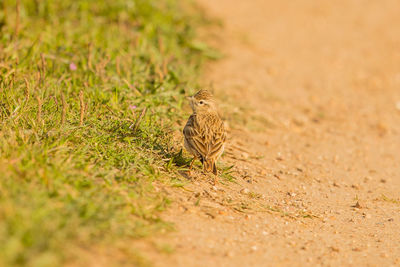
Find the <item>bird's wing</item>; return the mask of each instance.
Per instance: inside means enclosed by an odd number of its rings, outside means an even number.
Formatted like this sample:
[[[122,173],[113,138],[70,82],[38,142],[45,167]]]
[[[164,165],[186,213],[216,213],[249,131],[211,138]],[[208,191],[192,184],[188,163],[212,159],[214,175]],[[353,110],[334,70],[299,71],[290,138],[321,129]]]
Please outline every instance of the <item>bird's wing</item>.
[[[191,115],[188,120],[188,121],[183,130],[183,133],[186,140],[189,146],[195,150],[203,159],[208,153],[208,148],[205,143],[204,136],[200,135],[199,128],[197,124],[195,119],[195,115]]]
[[[226,134],[222,121],[215,131],[212,138],[211,142],[209,144],[207,156],[209,158],[214,158],[220,154],[226,140]]]

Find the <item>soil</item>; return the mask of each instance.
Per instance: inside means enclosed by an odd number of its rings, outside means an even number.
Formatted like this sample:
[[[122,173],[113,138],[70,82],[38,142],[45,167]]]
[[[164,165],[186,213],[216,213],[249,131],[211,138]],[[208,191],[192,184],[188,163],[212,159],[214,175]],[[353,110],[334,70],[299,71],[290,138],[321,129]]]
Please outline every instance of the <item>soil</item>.
[[[171,207],[162,217],[175,224],[176,231],[151,240],[161,247],[168,243],[172,253],[149,253],[148,257],[158,266],[391,266],[400,265],[400,19],[400,2],[396,0],[349,0],[327,1],[298,0],[286,1],[258,0],[197,0],[207,13],[221,20],[224,26],[216,30],[219,48],[226,57],[208,65],[204,80],[211,83],[229,129],[229,141],[220,166],[233,166],[233,183],[220,178],[220,185],[213,186],[208,177],[196,174],[185,190],[164,188],[174,201]]]

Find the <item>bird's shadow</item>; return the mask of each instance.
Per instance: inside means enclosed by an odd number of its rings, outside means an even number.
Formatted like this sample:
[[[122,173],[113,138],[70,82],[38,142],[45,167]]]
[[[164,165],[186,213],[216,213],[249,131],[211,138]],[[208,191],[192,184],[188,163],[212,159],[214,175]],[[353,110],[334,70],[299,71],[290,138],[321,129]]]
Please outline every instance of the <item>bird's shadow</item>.
[[[194,180],[193,177],[194,176],[188,175],[190,174],[186,171],[183,171],[181,170],[177,172],[183,177],[188,180]]]
[[[168,153],[164,154],[165,157],[170,159],[171,164],[173,164],[178,167],[189,167],[190,165],[191,159],[183,156],[183,150],[181,149],[177,152]]]

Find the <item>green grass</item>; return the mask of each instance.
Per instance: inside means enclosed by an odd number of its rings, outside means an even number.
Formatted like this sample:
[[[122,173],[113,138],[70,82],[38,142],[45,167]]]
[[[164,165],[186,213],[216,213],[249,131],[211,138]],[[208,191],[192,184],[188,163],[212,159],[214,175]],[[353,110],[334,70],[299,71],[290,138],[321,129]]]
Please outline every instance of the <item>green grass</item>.
[[[106,247],[111,261],[118,265],[118,259],[139,264],[144,262],[131,245],[121,245],[122,240],[142,237],[172,228],[157,215],[168,206],[169,199],[153,190],[153,182],[174,180],[177,185],[177,171],[181,166],[185,167],[185,159],[176,147],[174,136],[179,121],[184,119],[182,108],[185,93],[195,87],[199,68],[205,57],[214,58],[218,56],[196,39],[196,29],[205,22],[195,11],[191,2],[179,0],[108,0],[104,1],[84,0],[21,0],[17,9],[15,0],[3,0],[0,15],[0,266],[56,266],[72,262],[79,265],[85,264],[82,255],[89,254],[94,259]]]
[[[381,200],[387,202],[395,204],[400,204],[400,200],[392,198],[390,198],[383,194],[381,194]]]

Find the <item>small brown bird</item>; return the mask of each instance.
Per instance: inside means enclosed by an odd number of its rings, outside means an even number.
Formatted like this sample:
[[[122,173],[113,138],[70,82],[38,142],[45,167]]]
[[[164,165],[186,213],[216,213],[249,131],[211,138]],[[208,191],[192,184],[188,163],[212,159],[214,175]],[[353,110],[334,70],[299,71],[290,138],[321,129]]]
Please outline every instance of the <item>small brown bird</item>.
[[[189,97],[189,100],[193,113],[189,118],[186,125],[183,130],[185,147],[189,153],[191,153],[194,157],[190,165],[190,171],[195,160],[198,159],[203,163],[203,172],[211,172],[216,175],[217,173],[216,162],[223,152],[226,139],[226,132],[222,121],[218,114],[216,105],[210,92],[206,90],[201,90],[193,96]]]

